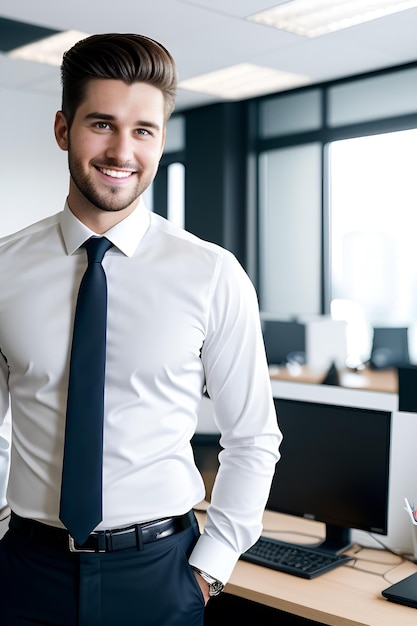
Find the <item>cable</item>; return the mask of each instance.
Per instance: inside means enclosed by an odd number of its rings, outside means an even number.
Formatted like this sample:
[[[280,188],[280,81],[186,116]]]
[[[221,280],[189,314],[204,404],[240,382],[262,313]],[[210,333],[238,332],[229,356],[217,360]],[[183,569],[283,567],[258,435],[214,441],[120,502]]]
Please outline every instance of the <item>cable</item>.
[[[409,561],[415,564],[417,563],[417,560],[413,557],[408,554],[409,553],[399,552],[394,550],[390,548],[379,539],[372,534],[373,533],[368,533],[369,536],[373,539],[386,551],[405,560]]]

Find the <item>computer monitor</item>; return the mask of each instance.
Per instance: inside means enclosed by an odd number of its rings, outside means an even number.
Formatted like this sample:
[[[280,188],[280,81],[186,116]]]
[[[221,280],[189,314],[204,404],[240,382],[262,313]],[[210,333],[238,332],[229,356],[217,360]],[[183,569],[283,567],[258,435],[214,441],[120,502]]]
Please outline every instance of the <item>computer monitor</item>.
[[[281,446],[281,458],[277,464],[267,505],[269,510],[324,522],[326,529],[326,538],[318,547],[338,554],[351,544],[351,528],[384,535],[388,532],[389,475],[391,413],[384,411],[340,406],[309,401],[302,401],[274,398],[278,419],[284,437]]]
[[[401,366],[397,369],[398,376],[398,411],[417,412],[417,365],[413,364]]]
[[[306,345],[305,330],[305,325],[293,320],[262,319],[262,328],[268,364],[280,365],[286,363],[290,355],[296,353],[305,356]]]
[[[396,367],[409,363],[408,327],[375,327],[373,330],[373,338],[370,359],[370,366],[375,369],[382,369]]]

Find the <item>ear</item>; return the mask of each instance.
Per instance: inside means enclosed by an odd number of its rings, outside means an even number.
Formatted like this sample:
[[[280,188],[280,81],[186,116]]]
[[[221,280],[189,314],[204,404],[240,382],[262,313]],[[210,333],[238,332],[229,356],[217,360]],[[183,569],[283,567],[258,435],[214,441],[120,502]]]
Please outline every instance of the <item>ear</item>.
[[[65,117],[62,111],[58,111],[55,116],[54,131],[56,140],[58,145],[62,150],[67,151],[68,149],[68,125]]]

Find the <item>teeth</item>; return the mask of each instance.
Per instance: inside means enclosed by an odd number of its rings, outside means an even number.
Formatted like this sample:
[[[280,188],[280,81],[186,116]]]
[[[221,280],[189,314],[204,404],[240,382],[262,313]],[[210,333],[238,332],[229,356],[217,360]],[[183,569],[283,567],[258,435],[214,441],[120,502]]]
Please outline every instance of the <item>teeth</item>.
[[[100,168],[100,171],[109,176],[116,178],[125,178],[129,177],[132,173],[133,172],[120,171],[104,168]]]

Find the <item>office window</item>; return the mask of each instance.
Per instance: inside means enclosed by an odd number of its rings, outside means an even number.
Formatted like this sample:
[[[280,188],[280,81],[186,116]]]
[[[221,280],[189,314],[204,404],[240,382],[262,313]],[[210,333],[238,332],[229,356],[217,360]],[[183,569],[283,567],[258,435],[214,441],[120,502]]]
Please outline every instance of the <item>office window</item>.
[[[185,167],[182,163],[173,163],[168,166],[168,178],[167,219],[183,229],[185,220]]]
[[[320,313],[321,279],[321,143],[303,145],[273,150],[261,154],[259,160],[260,178],[259,237],[260,303],[262,311],[290,315]]]
[[[260,136],[263,138],[275,137],[319,129],[321,125],[321,92],[318,90],[309,90],[300,93],[285,95],[264,100],[260,106]]]
[[[343,306],[347,316],[371,326],[407,326],[417,319],[417,261],[416,244],[417,222],[417,180],[415,172],[415,163],[417,151],[417,129],[338,141],[331,144],[329,150],[330,186],[330,231],[331,289],[332,307],[338,317],[343,317]],[[358,332],[359,340],[351,349],[359,356],[369,356],[369,334]]]
[[[165,146],[163,155],[159,166],[157,175],[152,185],[146,192],[144,198],[149,209],[154,211],[179,226],[184,228],[185,218],[185,167],[183,162],[185,158],[185,117],[181,115],[175,115],[168,120]]]
[[[169,119],[167,123],[167,129],[166,140],[164,149],[164,153],[178,152],[185,149],[185,120],[184,116],[176,114]]]
[[[174,162],[167,165],[160,164],[157,176],[152,184],[145,192],[143,196],[146,205],[149,210],[154,211],[180,227],[184,229],[185,219],[185,167],[183,163],[179,162]]]
[[[334,127],[347,124],[375,120],[417,112],[417,68],[410,68],[404,70],[340,84],[329,88],[328,113],[328,125]]]

